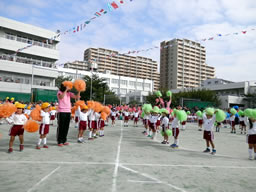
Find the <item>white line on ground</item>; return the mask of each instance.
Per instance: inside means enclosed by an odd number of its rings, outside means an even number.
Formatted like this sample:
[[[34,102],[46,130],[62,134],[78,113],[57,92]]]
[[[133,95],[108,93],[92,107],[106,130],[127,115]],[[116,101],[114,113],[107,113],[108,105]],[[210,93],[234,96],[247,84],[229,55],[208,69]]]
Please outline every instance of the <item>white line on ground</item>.
[[[164,184],[168,186],[172,187],[172,188],[182,192],[187,192],[183,189],[173,185],[166,182],[163,182],[159,180],[158,179],[151,176],[147,174],[139,172],[135,170],[129,168],[122,165],[119,165],[120,167],[128,171],[138,174],[154,181],[159,183]]]
[[[35,188],[36,190],[36,187],[40,185],[42,182],[48,178],[53,174],[59,169],[60,169],[60,166],[59,166],[56,168],[47,175],[44,177],[37,183],[31,188],[26,192],[30,192],[34,190]]]
[[[59,164],[63,165],[61,164],[74,165],[82,165],[80,164],[87,165],[115,165],[115,163],[109,162],[70,162],[66,161],[68,162],[62,161],[0,161],[0,164]]]
[[[128,180],[128,182],[139,183],[151,183],[155,184],[159,183],[159,184],[162,182],[152,181],[142,181],[132,180]]]
[[[116,182],[118,173],[119,163],[120,154],[121,144],[123,136],[123,125],[121,120],[121,129],[120,140],[119,138],[117,153],[115,162],[115,166],[113,175],[112,186],[112,192],[116,192]]]

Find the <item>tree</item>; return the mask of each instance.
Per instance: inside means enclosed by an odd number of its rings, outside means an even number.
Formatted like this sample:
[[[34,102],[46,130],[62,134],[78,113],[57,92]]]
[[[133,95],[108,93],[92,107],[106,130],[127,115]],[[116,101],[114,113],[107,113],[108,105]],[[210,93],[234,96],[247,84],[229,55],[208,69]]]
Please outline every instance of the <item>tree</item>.
[[[102,102],[103,104],[104,100],[104,95],[106,96],[105,99],[105,104],[111,104],[115,103],[117,104],[119,103],[119,99],[109,88],[104,78],[100,78],[96,75],[94,74],[92,77],[92,100]],[[84,76],[83,80],[84,79],[86,83],[86,91],[81,93],[81,99],[84,100],[90,100],[91,82],[91,77],[89,76]]]
[[[65,81],[72,81],[72,77],[70,76],[66,77],[62,76],[58,76],[55,80],[55,86],[59,88],[60,88],[62,82]]]

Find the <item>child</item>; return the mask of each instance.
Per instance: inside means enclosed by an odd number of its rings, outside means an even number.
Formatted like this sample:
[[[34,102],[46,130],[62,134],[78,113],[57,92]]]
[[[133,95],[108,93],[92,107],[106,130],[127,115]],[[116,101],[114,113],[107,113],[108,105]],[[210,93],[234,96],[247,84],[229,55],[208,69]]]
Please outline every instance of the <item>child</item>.
[[[17,110],[11,117],[7,118],[6,117],[6,121],[10,124],[12,123],[13,125],[10,130],[9,133],[10,139],[9,143],[9,147],[8,152],[11,153],[13,152],[13,145],[15,138],[15,136],[19,135],[20,145],[20,151],[23,151],[24,147],[24,139],[23,135],[24,133],[24,129],[23,127],[27,120],[26,116],[23,113],[23,112],[25,105],[20,103],[18,103],[16,104]]]
[[[88,116],[88,107],[86,105],[82,105],[81,109],[79,105],[77,110],[78,110],[77,114],[80,121],[79,122],[79,127],[78,138],[77,142],[79,143],[83,143],[85,142],[83,136],[84,132],[87,128]]]
[[[124,127],[128,127],[129,116],[130,114],[128,110],[129,109],[125,109],[124,113],[123,111],[124,121]]]
[[[115,109],[114,107],[111,111],[111,114],[112,126],[115,126],[115,122],[117,114],[116,110]]]
[[[139,117],[139,113],[137,108],[133,115],[134,119],[134,128],[136,126],[137,128],[137,124]]]
[[[75,118],[74,116],[75,122],[75,128],[78,128],[79,126],[79,113],[78,108],[75,112]]]
[[[220,132],[221,123],[220,122],[216,122],[216,132]]]
[[[202,151],[206,153],[209,152],[210,152],[210,143],[212,147],[212,153],[211,153],[212,155],[216,154],[216,151],[214,143],[213,144],[214,137],[212,129],[213,129],[215,121],[216,121],[216,117],[215,115],[207,114],[204,113],[203,116],[203,123],[204,121],[203,125],[204,131],[203,137],[206,141],[206,146],[207,146],[206,150]]]
[[[246,123],[245,125],[246,119],[244,118],[247,118],[243,115],[242,114],[239,118],[239,121],[241,132],[242,135],[244,130],[244,134],[246,134]]]
[[[88,113],[88,125],[90,132],[89,130],[89,135],[88,140],[94,140],[92,139],[97,138],[96,134],[98,127],[98,121],[100,117],[100,114],[91,109]]]
[[[198,131],[202,131],[203,119],[202,117],[198,116],[198,127],[199,127]]]
[[[152,112],[149,118],[149,127],[150,131],[148,137],[150,137],[154,140],[156,136],[157,124],[158,116],[158,112],[156,110],[152,110]],[[152,133],[153,131],[153,135]]]
[[[146,130],[143,132],[142,133],[147,136],[149,135],[149,121],[150,113],[145,113],[143,118],[144,126]]]
[[[40,116],[42,117],[42,123],[41,123],[39,131],[40,137],[37,144],[36,149],[40,149],[40,145],[43,139],[43,148],[48,148],[47,144],[47,140],[46,137],[49,132],[50,116],[49,110],[50,106],[50,104],[46,102],[41,105],[41,112]]]
[[[235,115],[231,114],[230,119],[231,129],[231,133],[235,133],[236,135],[235,121]]]
[[[249,119],[249,126],[247,138],[249,147],[249,159],[252,160],[253,160],[253,148],[254,150],[254,158],[256,161],[256,119],[250,118]]]
[[[164,142],[163,140],[162,144],[169,144],[168,139],[168,134],[167,136],[166,132],[169,128],[169,120],[167,116],[167,114],[169,114],[168,110],[164,110],[162,113],[161,123],[162,127],[162,132],[164,132]]]
[[[100,130],[99,131],[99,137],[103,137],[104,135],[104,131],[105,121],[101,118],[100,118],[98,123],[99,125],[98,126]]]
[[[188,121],[184,121],[181,123],[182,127],[181,125],[181,130],[183,130],[183,132],[186,128],[186,122]]]
[[[55,118],[56,114],[56,108],[54,107],[53,106],[51,112],[50,110],[50,115],[51,125],[55,124],[54,123]]]
[[[177,117],[176,116],[176,112],[174,112],[174,117],[171,125],[172,127],[172,131],[174,139],[174,143],[171,145],[169,146],[173,148],[178,148],[178,144],[179,142],[178,138],[179,134],[179,121]]]

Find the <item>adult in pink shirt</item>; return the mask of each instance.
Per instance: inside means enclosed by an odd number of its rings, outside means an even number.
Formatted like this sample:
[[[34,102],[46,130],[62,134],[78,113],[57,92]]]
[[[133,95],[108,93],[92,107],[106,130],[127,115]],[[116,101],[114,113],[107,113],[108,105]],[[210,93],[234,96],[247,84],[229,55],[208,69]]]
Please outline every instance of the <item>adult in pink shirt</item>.
[[[80,98],[80,92],[76,95],[70,92],[70,88],[69,87],[65,87],[62,83],[61,86],[57,94],[59,106],[58,104],[58,121],[57,134],[57,138],[58,146],[69,145],[69,143],[67,143],[67,135],[68,133],[71,116],[71,98],[78,99]]]

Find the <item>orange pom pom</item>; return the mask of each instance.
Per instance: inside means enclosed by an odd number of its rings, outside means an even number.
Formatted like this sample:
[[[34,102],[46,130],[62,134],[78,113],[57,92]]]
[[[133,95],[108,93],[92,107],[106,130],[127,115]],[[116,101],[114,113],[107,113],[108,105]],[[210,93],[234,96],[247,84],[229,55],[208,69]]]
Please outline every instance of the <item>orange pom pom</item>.
[[[104,106],[102,112],[106,113],[108,116],[110,115],[111,111],[109,107],[108,106]]]
[[[27,120],[27,121],[24,125],[24,129],[28,132],[32,133],[38,131],[39,127],[39,125],[36,121],[32,120]]]
[[[94,101],[87,101],[87,105],[89,109],[93,109],[94,107]]]
[[[35,105],[37,106],[31,111],[30,115],[33,120],[37,121],[41,121],[42,117],[40,116],[41,108],[39,105]]]
[[[103,119],[105,121],[106,120],[108,115],[104,112],[102,112],[101,115],[101,119]]]
[[[73,83],[70,81],[64,81],[62,84],[66,87],[70,88],[71,90],[73,86]]]
[[[75,89],[78,91],[82,92],[86,90],[86,84],[84,80],[78,79],[79,80],[75,80],[74,85]]]
[[[77,111],[77,106],[75,106],[71,108],[71,113],[73,117],[75,114],[76,109]]]
[[[77,101],[76,101],[75,105],[77,108],[79,105],[81,110],[82,106],[86,105],[84,104],[86,103],[82,100],[79,100]]]
[[[103,107],[101,103],[97,102],[94,102],[94,105],[93,110],[98,113],[102,111]]]
[[[4,118],[9,117],[14,113],[15,113],[17,109],[15,105],[11,103],[6,103],[0,106],[0,118]]]

